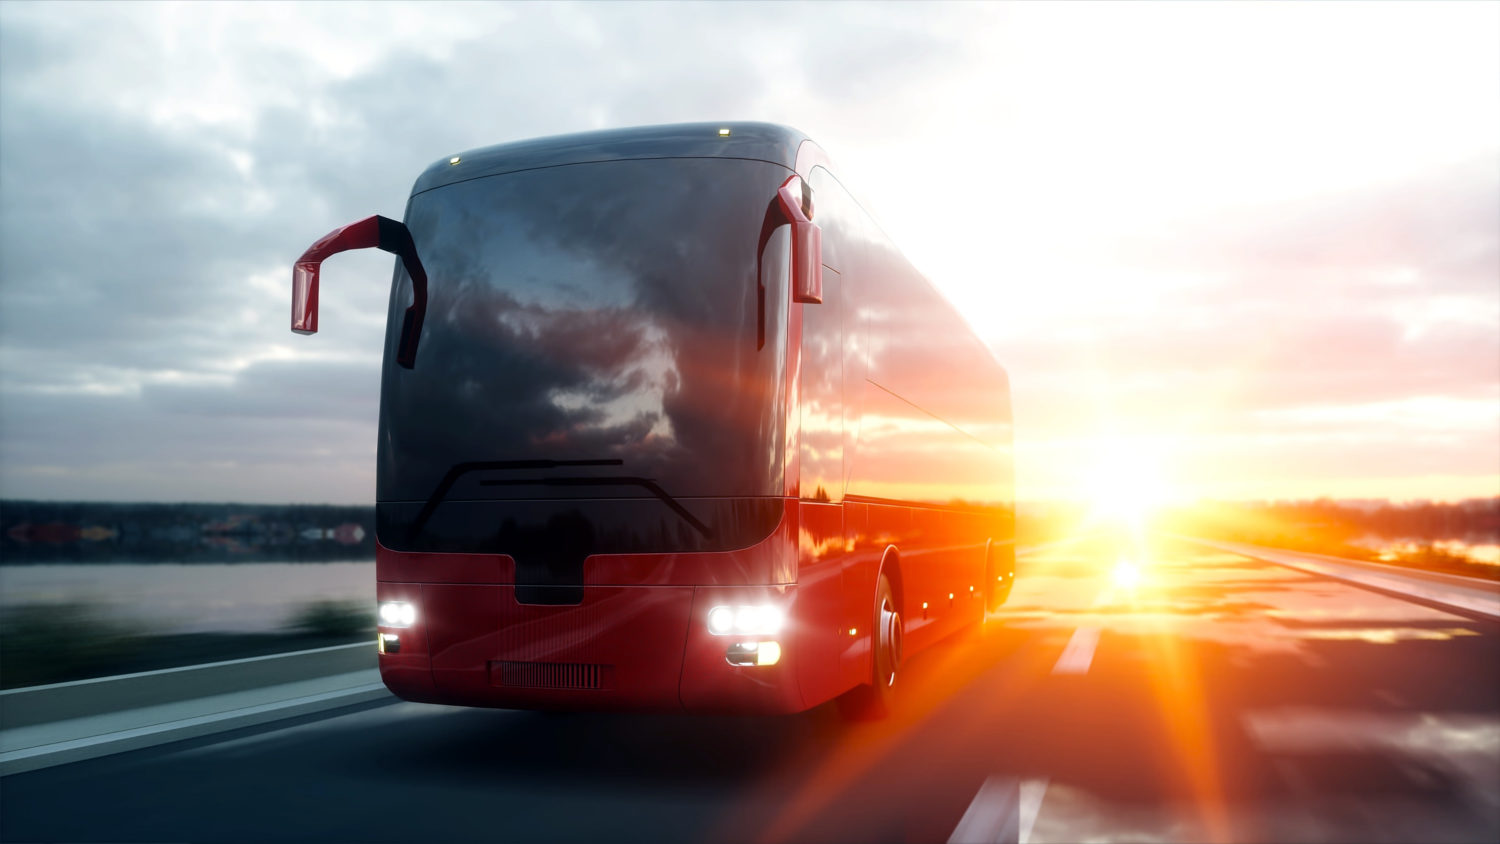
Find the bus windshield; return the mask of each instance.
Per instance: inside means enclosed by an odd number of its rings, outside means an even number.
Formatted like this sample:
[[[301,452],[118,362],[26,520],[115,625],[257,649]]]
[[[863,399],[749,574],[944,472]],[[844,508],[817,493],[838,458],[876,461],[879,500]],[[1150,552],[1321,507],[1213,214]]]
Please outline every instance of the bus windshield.
[[[784,226],[767,236],[767,217],[786,168],[754,160],[665,158],[548,167],[457,182],[413,196],[405,219],[429,276],[428,306],[415,367],[407,370],[392,363],[411,282],[399,266],[392,292],[381,400],[377,489],[380,541],[396,549],[509,553],[506,546],[562,520],[588,532],[592,551],[720,550],[742,546],[770,532],[782,492],[787,246]]]

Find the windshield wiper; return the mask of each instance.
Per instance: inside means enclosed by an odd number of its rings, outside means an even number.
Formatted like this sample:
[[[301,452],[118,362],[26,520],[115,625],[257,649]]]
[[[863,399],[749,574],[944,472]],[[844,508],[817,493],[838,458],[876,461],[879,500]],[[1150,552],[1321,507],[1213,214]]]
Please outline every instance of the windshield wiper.
[[[673,497],[652,480],[638,477],[569,477],[567,478],[552,478],[489,480],[479,482],[481,486],[510,486],[533,485],[558,486],[637,486],[648,490],[706,538],[712,538],[712,530],[685,508]]]
[[[439,505],[446,497],[454,484],[463,475],[478,471],[527,470],[574,467],[623,466],[624,461],[619,459],[555,460],[533,459],[523,460],[462,462],[451,467],[430,495],[414,519],[409,529],[409,541],[419,535]],[[712,538],[712,530],[685,508],[673,497],[652,480],[638,477],[574,477],[547,479],[514,479],[481,481],[480,486],[550,485],[555,486],[637,486],[648,490],[706,538]]]
[[[480,461],[461,462],[453,465],[432,492],[413,521],[408,536],[413,539],[419,534],[437,507],[447,495],[454,483],[465,474],[478,471],[545,469],[581,466],[623,466],[623,459],[559,460],[532,459],[530,460]]]

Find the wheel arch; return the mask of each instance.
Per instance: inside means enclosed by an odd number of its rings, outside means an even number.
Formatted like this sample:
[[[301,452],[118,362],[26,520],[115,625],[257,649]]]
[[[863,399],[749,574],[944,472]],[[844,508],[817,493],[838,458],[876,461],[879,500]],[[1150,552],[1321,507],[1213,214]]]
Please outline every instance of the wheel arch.
[[[900,560],[900,551],[893,545],[888,545],[883,553],[876,579],[877,584],[880,575],[885,574],[890,583],[897,607],[904,617],[910,616],[906,609],[904,587],[901,575]]]

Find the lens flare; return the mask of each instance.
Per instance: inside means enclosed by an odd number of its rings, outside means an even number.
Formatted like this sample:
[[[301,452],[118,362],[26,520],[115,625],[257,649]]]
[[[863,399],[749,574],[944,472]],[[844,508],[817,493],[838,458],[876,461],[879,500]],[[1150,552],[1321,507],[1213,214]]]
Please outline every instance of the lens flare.
[[[1112,572],[1113,585],[1123,589],[1132,590],[1141,584],[1143,576],[1140,566],[1132,560],[1121,558],[1116,564]]]

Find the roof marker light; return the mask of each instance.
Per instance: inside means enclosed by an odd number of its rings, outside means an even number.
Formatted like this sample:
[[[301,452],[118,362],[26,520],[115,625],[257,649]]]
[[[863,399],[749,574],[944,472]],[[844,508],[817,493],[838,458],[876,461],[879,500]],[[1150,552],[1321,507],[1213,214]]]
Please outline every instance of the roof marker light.
[[[718,135],[721,137],[728,137],[732,134],[730,128],[725,127],[718,130]]]
[[[451,165],[455,165],[459,164],[461,160],[461,156],[454,156],[449,159],[448,163]]]

